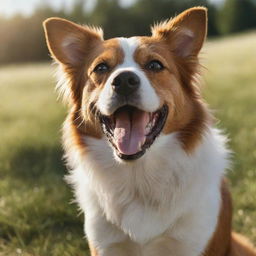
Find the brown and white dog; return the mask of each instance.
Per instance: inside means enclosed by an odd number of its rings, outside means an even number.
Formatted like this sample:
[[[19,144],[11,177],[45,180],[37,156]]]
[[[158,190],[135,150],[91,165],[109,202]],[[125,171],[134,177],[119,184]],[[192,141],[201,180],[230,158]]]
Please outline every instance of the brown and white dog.
[[[77,25],[64,19],[54,18],[47,19],[44,24],[48,47],[53,57],[59,64],[63,72],[58,87],[68,101],[70,108],[69,114],[64,126],[64,145],[68,162],[71,169],[69,181],[73,184],[78,202],[85,214],[85,230],[92,256],[213,256],[256,255],[253,248],[241,237],[231,232],[232,213],[230,196],[223,179],[228,163],[229,153],[225,146],[225,138],[213,125],[212,118],[201,97],[198,82],[200,70],[198,55],[206,37],[207,23],[207,12],[205,8],[197,7],[188,10],[172,19],[154,26],[150,37],[116,38],[104,41],[102,31],[96,28]]]

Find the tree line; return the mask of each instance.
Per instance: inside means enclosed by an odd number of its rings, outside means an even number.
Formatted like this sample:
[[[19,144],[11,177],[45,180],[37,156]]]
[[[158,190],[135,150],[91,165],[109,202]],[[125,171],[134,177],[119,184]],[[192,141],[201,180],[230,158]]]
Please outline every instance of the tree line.
[[[20,15],[16,15],[10,18],[0,18],[0,64],[39,61],[50,59],[45,43],[42,27],[42,21],[49,17],[55,16],[65,18],[81,24],[91,24],[103,27],[105,38],[119,36],[150,35],[150,26],[155,22],[164,20],[173,16],[190,7],[197,6],[206,6],[208,9],[209,19],[208,36],[220,36],[245,30],[256,28],[256,0],[225,0],[223,4],[219,5],[215,5],[207,0],[137,0],[131,5],[125,7],[121,5],[119,0],[97,0],[93,8],[89,10],[85,7],[86,0],[74,0],[72,8],[68,11],[63,8],[59,10],[54,10],[48,5],[42,4],[38,6],[32,15],[28,17]]]

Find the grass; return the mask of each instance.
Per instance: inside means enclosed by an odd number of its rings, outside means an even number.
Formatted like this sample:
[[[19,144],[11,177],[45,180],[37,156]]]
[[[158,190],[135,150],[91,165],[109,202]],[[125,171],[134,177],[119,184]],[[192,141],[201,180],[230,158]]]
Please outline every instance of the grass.
[[[72,196],[70,189],[62,179],[66,172],[61,160],[62,152],[60,144],[60,127],[65,115],[65,108],[57,102],[54,90],[53,68],[47,63],[0,67],[0,125],[1,129],[0,138],[1,143],[0,152],[0,256],[11,256],[15,255],[32,256],[48,256],[89,255],[83,232],[83,216],[79,215],[75,205],[70,203]],[[230,135],[230,146],[234,152],[233,168],[228,174],[234,201],[234,229],[248,236],[256,244],[256,146],[256,117],[255,113],[256,91],[255,81],[256,53],[254,45],[256,45],[256,33],[251,33],[212,41],[205,46],[203,57],[203,61],[208,70],[205,71],[205,81],[204,94],[219,120],[218,126],[224,129]]]
[[[256,75],[255,71],[256,63],[256,53],[254,45],[256,44],[256,33],[252,32],[210,42],[204,50],[205,65],[208,70],[205,75],[206,84],[205,95],[212,108],[216,111],[216,115],[220,121],[218,126],[222,128],[229,134],[230,142],[230,148],[234,151],[232,169],[228,174],[231,184],[231,189],[234,201],[234,229],[246,235],[256,244],[256,146],[256,113],[255,109],[256,103]]]
[[[66,110],[56,102],[56,96],[54,92],[54,80],[52,76],[52,69],[48,63],[43,64],[2,67],[0,71],[0,120],[1,132],[0,161],[0,205],[1,209],[0,216],[0,255],[64,255],[80,255],[88,249],[83,238],[82,225],[82,216],[78,216],[75,205],[68,204],[72,198],[71,192],[63,180],[65,169],[61,161],[62,153],[60,145],[60,128]]]

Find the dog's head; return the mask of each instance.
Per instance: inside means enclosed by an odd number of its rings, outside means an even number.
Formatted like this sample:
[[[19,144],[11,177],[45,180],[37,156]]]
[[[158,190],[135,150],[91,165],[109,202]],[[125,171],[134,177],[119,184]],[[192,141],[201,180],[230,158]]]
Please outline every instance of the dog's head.
[[[154,26],[150,37],[113,38],[108,40],[104,40],[102,31],[96,28],[77,25],[69,21],[58,18],[51,18],[45,21],[44,26],[49,49],[54,59],[62,66],[69,82],[65,89],[69,94],[69,99],[73,109],[74,117],[80,118],[81,122],[76,122],[76,118],[73,119],[74,125],[79,129],[82,121],[86,135],[98,137],[106,136],[111,144],[116,155],[120,158],[126,160],[133,160],[141,157],[154,142],[155,138],[161,133],[178,132],[179,140],[187,151],[192,150],[200,138],[207,116],[204,106],[201,101],[198,88],[195,84],[195,78],[199,71],[198,54],[203,44],[206,35],[207,19],[206,8],[197,7],[187,10],[174,18]]]

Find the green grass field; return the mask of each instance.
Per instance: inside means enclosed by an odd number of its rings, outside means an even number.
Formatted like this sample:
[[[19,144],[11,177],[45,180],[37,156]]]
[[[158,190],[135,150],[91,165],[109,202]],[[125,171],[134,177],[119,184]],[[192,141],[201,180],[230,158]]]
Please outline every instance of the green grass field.
[[[83,216],[79,214],[75,204],[69,204],[72,200],[72,192],[62,179],[66,172],[61,159],[62,153],[60,142],[60,129],[66,111],[62,104],[57,102],[54,88],[53,67],[47,64],[14,65],[0,68],[0,125],[1,129],[0,138],[1,143],[0,150],[0,256],[22,255],[27,256],[64,256],[89,255],[83,232]],[[204,94],[219,121],[218,125],[230,136],[230,147],[234,152],[232,169],[228,174],[234,201],[234,229],[246,235],[256,244],[256,112],[256,49],[256,32],[208,42],[203,51],[202,60],[207,68],[204,72]]]

